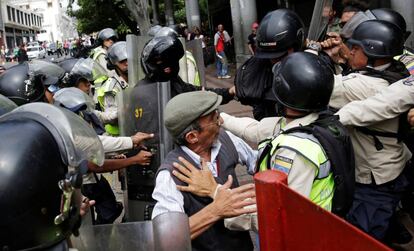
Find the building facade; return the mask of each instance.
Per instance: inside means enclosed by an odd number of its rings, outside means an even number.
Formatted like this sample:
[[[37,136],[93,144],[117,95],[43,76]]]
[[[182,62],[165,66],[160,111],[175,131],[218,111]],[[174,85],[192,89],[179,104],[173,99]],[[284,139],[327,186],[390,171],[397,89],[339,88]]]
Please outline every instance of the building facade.
[[[41,30],[36,40],[43,41],[63,41],[67,39],[76,38],[78,37],[75,20],[67,15],[66,12],[67,1],[61,0],[9,0],[9,2],[13,2],[14,4],[32,11],[43,17],[43,21],[42,25]]]
[[[34,12],[9,3],[4,1],[0,1],[1,23],[0,21],[1,39],[1,44],[9,48],[13,48],[21,44],[36,40],[36,34],[40,32],[42,25],[42,16]]]

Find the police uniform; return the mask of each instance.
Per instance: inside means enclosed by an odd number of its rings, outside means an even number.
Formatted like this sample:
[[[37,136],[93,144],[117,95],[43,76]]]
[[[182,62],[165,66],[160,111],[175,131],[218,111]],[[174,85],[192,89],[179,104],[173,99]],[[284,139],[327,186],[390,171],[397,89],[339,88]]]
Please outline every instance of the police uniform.
[[[281,125],[285,124],[285,119],[281,117],[266,117],[259,121],[249,117],[245,117],[241,118],[235,117],[222,112],[220,115],[224,121],[222,125],[224,129],[229,131],[246,141],[248,141],[257,145],[262,141],[267,138],[277,134],[280,130]]]
[[[196,62],[194,57],[192,53],[188,51],[185,51],[185,53],[187,64],[188,83],[192,84],[196,86],[200,86],[200,78]]]
[[[355,151],[356,171],[356,182],[364,184],[369,184],[373,182],[372,178],[374,178],[375,184],[383,184],[396,178],[403,170],[407,161],[411,158],[411,154],[408,149],[402,142],[398,142],[396,138],[376,136],[384,148],[378,150],[376,146],[374,137],[352,127],[349,130]],[[384,79],[363,75],[356,72],[344,77],[336,76],[334,90],[331,97],[330,106],[334,108],[339,109],[347,103],[357,100],[363,100],[378,93],[382,90],[387,89],[389,83]],[[398,130],[398,118],[380,121],[374,125],[370,126],[369,128],[376,131],[385,132],[392,132],[396,133]],[[378,110],[368,113],[360,114],[362,117],[367,116],[371,116],[378,113]],[[374,69],[378,70],[382,70],[388,67],[388,64]],[[357,125],[349,121],[349,125]],[[340,116],[342,122],[344,116]]]
[[[316,204],[330,211],[331,210],[334,184],[331,170],[330,169],[330,163],[322,147],[317,139],[312,135],[305,133],[292,132],[294,133],[284,134],[279,133],[272,141],[272,156],[270,161],[271,165],[270,168],[285,172],[288,176],[288,186],[302,195],[308,198]],[[279,120],[279,126],[282,132],[291,128],[308,125],[318,118],[318,113],[312,113],[304,117],[296,119],[283,126],[284,120]],[[261,162],[259,167],[266,171],[265,163]]]
[[[385,137],[378,135],[371,135],[363,130],[367,130],[383,133],[397,133],[399,124],[398,118],[394,118],[380,121],[368,127],[359,128],[354,126],[349,128],[350,136],[353,144],[355,155],[355,163],[356,187],[353,205],[347,217],[348,221],[365,231],[377,239],[383,239],[388,228],[390,219],[394,213],[396,207],[408,183],[403,171],[411,157],[411,153],[404,143],[398,141],[396,137]],[[376,94],[383,90],[387,90],[390,83],[383,79],[355,73],[342,78],[340,76],[335,78],[335,85],[333,93],[331,97],[330,105],[335,108],[340,108],[350,102],[357,100],[363,100]],[[372,114],[364,112],[361,116],[371,116],[382,112],[376,109]],[[388,64],[374,69],[380,71],[388,67]],[[349,121],[349,124],[354,125],[353,121]],[[345,117],[340,115],[341,120]]]
[[[107,50],[106,50],[102,47],[101,46],[94,48],[93,51],[92,59],[96,62],[100,64],[103,68],[109,72],[109,71],[107,68],[107,62],[106,58],[107,54]]]
[[[95,113],[101,120],[105,125],[105,129],[108,134],[115,136],[119,135],[118,120],[118,106],[116,102],[116,95],[123,90],[128,87],[128,84],[123,78],[116,74],[115,73],[112,77],[105,82],[103,84],[97,91],[97,99],[100,106],[103,112],[95,111]]]
[[[102,143],[105,153],[117,152],[132,149],[133,147],[133,142],[131,138],[132,137],[114,137],[102,135],[98,135],[99,138]]]
[[[340,116],[340,120],[344,125],[363,126],[368,126],[372,124],[386,120],[392,119],[401,114],[407,111],[414,106],[414,75],[405,79],[400,80],[392,84],[386,88],[384,88],[375,95],[363,100],[354,101],[345,105],[336,114]]]

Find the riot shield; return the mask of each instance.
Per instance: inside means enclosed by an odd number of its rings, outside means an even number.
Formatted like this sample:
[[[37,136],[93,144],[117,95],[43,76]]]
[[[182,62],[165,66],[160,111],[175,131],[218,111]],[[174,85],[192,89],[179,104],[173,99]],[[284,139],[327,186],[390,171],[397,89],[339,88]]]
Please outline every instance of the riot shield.
[[[198,72],[200,77],[200,82],[201,86],[206,86],[205,81],[205,71],[204,58],[201,40],[197,39],[195,39],[186,43],[186,50],[192,53],[196,63]]]
[[[80,228],[78,237],[72,237],[71,240],[74,247],[80,251],[124,250],[147,251],[187,251],[191,250],[191,242],[189,228],[188,217],[183,213],[171,212],[157,216],[153,221],[147,221],[127,223],[106,225],[84,226]]]
[[[152,194],[155,183],[155,175],[160,164],[163,160],[168,152],[172,149],[173,144],[170,136],[163,124],[163,119],[164,115],[163,111],[166,104],[170,98],[170,84],[165,82],[163,83],[151,83],[146,80],[142,80],[134,87],[130,89],[129,100],[124,108],[126,114],[125,118],[129,118],[127,122],[130,135],[139,132],[155,133],[155,137],[145,143],[146,147],[153,153],[152,161],[150,166],[132,166],[127,168],[127,180],[126,184],[127,188],[126,217],[128,221],[134,221],[146,219],[150,217],[154,202],[152,198]],[[136,152],[132,152],[129,154],[136,154]]]
[[[321,41],[325,39],[325,36],[329,20],[329,13],[332,9],[332,4],[333,0],[316,0],[310,25],[308,33],[308,39],[314,41]]]

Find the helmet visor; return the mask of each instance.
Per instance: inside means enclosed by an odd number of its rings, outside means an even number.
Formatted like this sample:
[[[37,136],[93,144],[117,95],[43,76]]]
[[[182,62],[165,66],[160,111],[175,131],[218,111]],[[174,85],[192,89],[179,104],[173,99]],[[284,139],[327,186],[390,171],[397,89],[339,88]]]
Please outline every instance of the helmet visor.
[[[65,73],[64,69],[57,65],[56,64],[40,60],[34,60],[29,63],[29,71],[34,73],[34,75],[40,75],[38,74],[44,75],[48,77],[51,76],[59,79],[63,77]]]
[[[13,110],[13,109],[17,108],[17,105],[12,101],[6,97],[0,94],[0,116]]]
[[[86,161],[92,162],[99,166],[103,165],[104,159],[104,152],[102,144],[94,130],[81,118],[75,114],[63,108],[59,108],[50,104],[42,103],[31,103],[18,107],[11,112],[0,117],[0,121],[3,121],[11,117],[14,118],[26,118],[35,120],[45,126],[51,133],[57,142],[63,163],[71,167],[78,168]]]
[[[89,81],[94,81],[99,78],[106,76],[106,72],[105,69],[103,69],[101,65],[100,65],[90,58],[85,58],[87,59],[80,59],[74,66],[71,72],[72,73],[78,74],[80,75]]]

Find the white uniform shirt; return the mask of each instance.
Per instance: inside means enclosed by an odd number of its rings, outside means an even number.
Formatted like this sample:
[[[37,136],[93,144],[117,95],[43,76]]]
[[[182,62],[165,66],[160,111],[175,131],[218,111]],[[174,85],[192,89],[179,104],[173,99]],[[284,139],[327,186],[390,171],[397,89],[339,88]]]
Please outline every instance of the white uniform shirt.
[[[170,172],[167,170],[163,170],[157,175],[156,184],[152,197],[157,201],[152,214],[152,218],[156,217],[156,216],[166,212],[184,212],[184,198],[180,191],[176,188],[176,184],[171,176]],[[248,167],[248,172],[253,174],[256,163],[257,155],[257,151],[250,149],[252,148],[239,138],[228,132],[227,132],[237,151],[239,156],[239,163]],[[222,144],[218,142],[213,145],[211,151],[211,162],[206,164],[216,178],[217,176],[217,165],[216,160]],[[188,154],[195,163],[200,163],[200,156],[195,153],[185,146],[180,146],[183,151]]]

